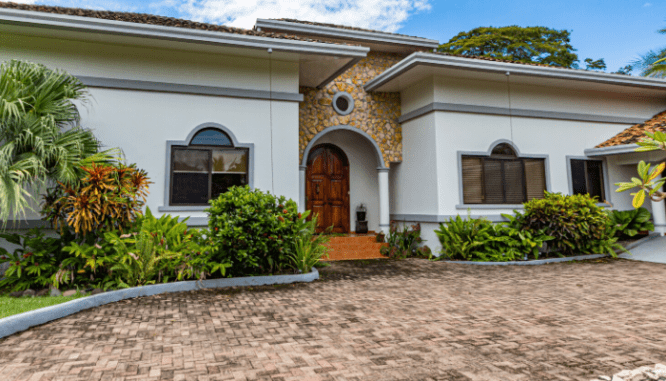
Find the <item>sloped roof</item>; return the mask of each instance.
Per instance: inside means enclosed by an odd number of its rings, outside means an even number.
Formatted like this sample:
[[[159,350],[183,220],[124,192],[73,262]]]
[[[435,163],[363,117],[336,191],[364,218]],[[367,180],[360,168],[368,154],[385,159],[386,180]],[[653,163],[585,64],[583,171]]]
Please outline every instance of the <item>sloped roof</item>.
[[[361,31],[365,32],[378,33],[389,35],[398,36],[421,38],[426,39],[422,37],[396,33],[382,31],[355,27],[344,25],[337,24],[323,23],[301,20],[285,18],[281,18],[279,19],[272,19],[272,20],[304,24],[316,26],[329,27],[343,29]]]
[[[666,132],[666,111],[663,111],[645,122],[631,126],[613,137],[596,146],[595,148],[600,148],[624,145],[637,143],[641,139],[645,137],[645,132],[653,132],[657,131]]]
[[[244,29],[214,24],[197,22],[183,19],[141,13],[121,12],[75,8],[42,5],[22,4],[10,2],[0,2],[0,8],[49,13],[56,14],[109,20],[163,26],[184,28],[209,31],[272,38],[324,43],[331,44],[331,42],[310,39],[288,34],[258,31],[251,29]]]

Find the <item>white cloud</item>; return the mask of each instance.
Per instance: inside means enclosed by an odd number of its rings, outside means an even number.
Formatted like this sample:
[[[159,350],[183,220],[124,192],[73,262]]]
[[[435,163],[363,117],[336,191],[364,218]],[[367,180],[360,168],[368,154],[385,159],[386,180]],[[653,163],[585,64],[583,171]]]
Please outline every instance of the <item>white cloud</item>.
[[[310,21],[345,25],[394,32],[401,28],[402,24],[413,14],[430,9],[429,0],[292,0],[288,1],[272,0],[188,0],[182,1],[165,0],[151,5],[156,8],[165,7],[175,9],[184,17],[197,21],[216,23],[244,28],[252,28],[257,18],[289,18]]]
[[[35,4],[36,2],[36,0],[12,0],[11,2],[22,4]]]
[[[653,4],[648,2],[644,4],[643,7],[651,7],[652,5]]]

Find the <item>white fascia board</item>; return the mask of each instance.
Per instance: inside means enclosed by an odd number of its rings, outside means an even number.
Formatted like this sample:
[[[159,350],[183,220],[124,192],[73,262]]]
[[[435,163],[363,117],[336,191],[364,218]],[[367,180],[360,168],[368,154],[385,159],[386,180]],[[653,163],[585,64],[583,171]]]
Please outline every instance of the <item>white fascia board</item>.
[[[358,30],[309,24],[267,19],[257,19],[255,26],[259,28],[279,30],[281,32],[296,33],[341,39],[345,39],[375,43],[392,44],[413,46],[434,49],[439,46],[439,41],[420,37],[407,36],[381,32],[362,31]]]
[[[635,144],[626,144],[624,145],[620,145],[608,147],[598,148],[593,148],[584,150],[585,155],[589,157],[602,156],[630,153],[634,153],[636,149],[640,147],[639,145]]]
[[[246,35],[213,31],[208,31],[177,27],[143,24],[121,21],[29,11],[0,8],[0,24],[16,24],[77,31],[111,34],[176,41],[259,49],[270,49],[277,51],[332,56],[365,57],[370,49],[365,47],[323,43]]]
[[[666,80],[596,72],[590,71],[529,65],[450,56],[420,52],[415,52],[366,83],[364,87],[366,91],[373,91],[415,67],[420,65],[467,70],[501,73],[508,73],[512,75],[518,75],[600,83],[612,85],[646,88],[661,90],[666,90]]]

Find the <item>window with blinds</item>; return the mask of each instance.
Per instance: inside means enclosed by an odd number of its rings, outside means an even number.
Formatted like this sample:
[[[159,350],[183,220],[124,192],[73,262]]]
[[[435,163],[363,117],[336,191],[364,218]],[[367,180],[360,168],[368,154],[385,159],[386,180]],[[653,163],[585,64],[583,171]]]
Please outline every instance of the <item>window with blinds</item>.
[[[605,202],[605,196],[602,161],[600,160],[572,159],[570,161],[572,186],[574,194],[588,194],[593,197],[597,197],[600,202]]]
[[[234,147],[229,137],[224,133],[215,129],[204,129],[194,136],[189,146],[178,146],[172,147],[171,158],[171,182],[170,205],[208,205],[208,200],[216,198],[221,194],[226,192],[231,186],[240,186],[248,184],[248,150]]]
[[[545,166],[545,160],[533,158],[519,158],[508,144],[500,144],[495,148],[490,156],[462,156],[462,166],[463,200],[464,204],[519,204],[535,198],[543,198],[546,189]]]

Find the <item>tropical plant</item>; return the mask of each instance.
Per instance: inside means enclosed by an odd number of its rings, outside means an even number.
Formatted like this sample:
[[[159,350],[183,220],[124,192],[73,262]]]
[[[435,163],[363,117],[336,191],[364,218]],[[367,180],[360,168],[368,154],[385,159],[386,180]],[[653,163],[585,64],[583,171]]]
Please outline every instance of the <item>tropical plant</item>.
[[[82,176],[79,168],[93,162],[106,162],[112,160],[111,154],[117,155],[116,151],[99,152],[100,145],[91,132],[79,126],[80,116],[74,101],[85,104],[88,98],[85,86],[76,78],[64,72],[51,70],[42,65],[14,60],[0,64],[0,219],[4,227],[8,220],[25,215],[26,209],[34,210],[32,204],[37,204],[36,197],[49,180],[75,185]]]
[[[73,242],[63,249],[72,256],[62,262],[60,271],[52,279],[56,287],[63,283],[78,284],[87,279],[101,281],[105,288],[114,287],[122,288],[187,279],[204,279],[212,274],[224,276],[229,264],[212,261],[213,248],[200,232],[188,231],[186,221],[180,221],[168,214],[156,219],[148,207],[145,215],[138,218],[128,233],[120,235],[114,231],[104,233],[103,239],[94,244]]]
[[[651,220],[651,213],[646,209],[641,207],[641,208],[623,211],[612,210],[609,214],[612,224],[614,227],[616,232],[616,236],[620,238],[629,238],[634,237],[641,232],[649,231],[653,231],[655,227]]]
[[[387,239],[388,245],[381,248],[380,250],[382,254],[394,259],[402,259],[414,256],[425,256],[424,251],[419,251],[419,247],[423,240],[421,237],[421,228],[419,223],[409,226],[406,224],[402,224],[402,229],[399,223],[395,222],[392,222]]]
[[[458,55],[489,57],[498,59],[530,63],[536,63],[577,69],[579,60],[574,48],[570,43],[570,32],[566,30],[557,30],[544,27],[520,27],[516,25],[504,27],[480,27],[467,32],[462,32],[450,39],[448,43],[443,44],[437,49],[441,52]],[[585,60],[588,69],[605,69],[604,59],[593,60],[589,58]]]
[[[303,273],[309,273],[314,266],[327,254],[329,248],[325,245],[329,240],[328,234],[321,234],[315,235],[315,229],[317,225],[317,217],[315,214],[309,222],[305,217],[297,222],[300,226],[298,236],[295,240],[294,245],[294,250],[289,256],[292,262],[291,266]],[[311,212],[307,211],[304,214],[306,218]]]
[[[666,168],[666,162],[662,162],[654,167],[642,160],[637,166],[638,178],[633,177],[631,182],[627,182],[615,183],[619,188],[615,192],[622,192],[639,187],[638,192],[630,194],[633,196],[632,205],[635,209],[641,207],[647,198],[653,201],[658,202],[666,199],[666,192],[660,190],[666,182],[666,179],[660,177]],[[653,132],[645,132],[646,137],[636,143],[640,146],[634,151],[639,152],[646,152],[658,150],[666,151],[666,133],[659,131]]]
[[[493,223],[485,218],[473,219],[469,214],[467,220],[457,216],[444,223],[440,224],[440,228],[435,231],[442,245],[442,255],[439,259],[446,258],[473,261],[488,261],[497,262],[521,260],[531,257],[537,259],[539,258],[539,250],[543,247],[543,243],[554,238],[545,234],[541,231],[533,232],[518,227],[515,217],[505,215],[510,222]]]
[[[524,203],[524,213],[516,211],[516,219],[514,224],[533,233],[538,232],[554,237],[548,244],[549,248],[555,253],[566,256],[585,254],[595,254],[608,253],[615,257],[615,249],[625,250],[617,242],[615,235],[615,230],[611,223],[610,218],[603,208],[597,205],[598,200],[586,194],[570,195],[564,195],[557,193],[544,192],[546,196],[542,199],[534,199]]]
[[[269,193],[265,193],[257,189],[253,190],[247,187],[232,187],[216,199],[210,201],[211,207],[206,210],[209,214],[209,226],[216,251],[214,258],[216,262],[231,262],[231,272],[233,276],[280,272],[292,263],[290,257],[295,247],[296,239],[300,237],[300,230],[309,215],[299,213],[295,202],[282,196],[277,197]]]
[[[126,166],[120,163],[112,165],[93,163],[80,169],[86,174],[81,181],[75,185],[67,185],[62,183],[50,189],[44,197],[45,201],[42,212],[45,219],[51,222],[56,229],[62,228],[66,224],[73,228],[76,233],[84,236],[93,232],[97,234],[106,231],[122,231],[135,221],[142,213],[141,209],[144,204],[148,191],[148,178],[145,171],[136,169],[135,165]]]
[[[43,287],[49,284],[51,277],[59,270],[59,263],[63,258],[61,252],[63,239],[59,238],[47,237],[42,228],[34,228],[22,234],[0,234],[0,238],[19,247],[10,254],[5,248],[0,248],[0,263],[9,262],[10,265],[4,273],[4,279],[0,280],[0,289],[8,288],[13,291],[20,291],[30,288]]]
[[[655,50],[651,50],[642,55],[631,64],[631,67],[639,70],[641,76],[654,77],[662,78],[662,77],[666,76],[666,48],[662,48]],[[666,34],[666,27],[657,32],[661,34]]]

